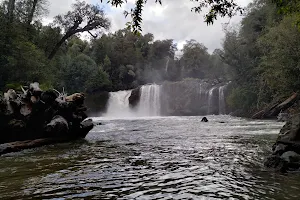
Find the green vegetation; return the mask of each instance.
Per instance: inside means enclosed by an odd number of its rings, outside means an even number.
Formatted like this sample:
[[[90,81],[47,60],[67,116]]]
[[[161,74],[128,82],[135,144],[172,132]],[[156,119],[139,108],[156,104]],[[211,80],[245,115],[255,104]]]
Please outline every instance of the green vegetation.
[[[131,28],[139,31],[141,19],[134,15],[140,16],[145,1],[136,1],[136,7],[131,14],[133,21],[129,28],[119,30],[114,33],[108,33],[110,22],[102,9],[97,6],[88,4],[82,1],[77,1],[69,12],[56,16],[51,24],[47,25],[42,24],[41,20],[47,11],[48,5],[47,0],[4,0],[0,6],[0,86],[2,90],[9,88],[17,88],[30,82],[37,81],[41,83],[43,88],[64,88],[68,93],[80,91],[91,93],[102,91],[113,91],[133,88],[146,83],[167,81],[176,81],[188,78],[215,79],[220,82],[232,80],[234,88],[227,101],[233,108],[241,110],[244,115],[248,115],[264,107],[270,103],[288,96],[300,89],[300,79],[298,75],[300,70],[299,49],[300,42],[299,21],[299,2],[294,0],[289,1],[271,0],[256,0],[246,8],[245,15],[238,29],[227,28],[222,50],[217,48],[211,55],[204,45],[194,40],[187,41],[183,48],[181,58],[176,57],[177,46],[172,39],[160,40],[154,40],[154,36],[150,33],[144,34],[135,34]],[[197,1],[201,7],[193,9],[197,12],[207,5],[214,10],[206,17],[207,22],[213,22],[217,15],[224,16],[232,16],[234,11],[241,11],[240,7],[235,4],[231,7],[225,7],[227,0],[221,1]],[[80,33],[86,33],[92,37],[89,41],[81,40]],[[109,1],[113,6],[123,5],[125,1]]]
[[[154,36],[150,33],[142,35],[133,33],[130,29],[119,30],[114,33],[102,33],[110,28],[110,23],[103,10],[96,6],[88,4],[82,1],[78,1],[73,5],[72,10],[64,14],[56,16],[50,25],[42,25],[41,20],[46,11],[48,5],[45,0],[33,0],[29,1],[19,0],[6,0],[0,6],[0,27],[0,46],[0,88],[5,89],[9,86],[15,88],[33,81],[43,82],[43,87],[48,88],[54,87],[60,89],[64,88],[68,93],[79,91],[94,93],[98,91],[110,91],[127,89],[136,87],[142,84],[167,80],[174,81],[189,77],[202,78],[215,78],[220,80],[229,79],[231,73],[229,67],[224,65],[216,52],[211,55],[207,52],[207,48],[194,40],[188,41],[183,50],[183,55],[181,59],[175,58],[176,45],[172,39],[162,40],[154,40]],[[79,35],[84,32],[92,36],[89,41],[83,41]]]
[[[273,1],[278,5],[266,0],[256,0],[248,6],[245,18],[242,20],[240,28],[227,31],[223,47],[223,52],[222,56],[227,64],[234,68],[235,74],[234,82],[236,86],[228,100],[232,107],[242,110],[245,116],[265,107],[270,103],[289,96],[300,89],[300,81],[299,74],[300,70],[299,63],[300,33],[297,25],[299,18],[299,10],[291,9],[291,4],[297,1]]]

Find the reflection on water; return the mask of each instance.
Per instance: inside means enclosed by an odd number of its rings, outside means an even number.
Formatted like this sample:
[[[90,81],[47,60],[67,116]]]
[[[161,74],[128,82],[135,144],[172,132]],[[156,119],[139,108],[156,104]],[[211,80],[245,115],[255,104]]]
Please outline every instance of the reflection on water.
[[[104,125],[95,127],[85,140],[69,143],[52,145],[10,154],[1,157],[0,164],[0,189],[1,199],[70,199],[74,198],[85,199],[300,199],[300,176],[296,174],[280,175],[265,169],[262,164],[264,156],[268,154],[276,135],[283,124],[272,121],[253,121],[225,116],[209,116],[209,123],[201,123],[201,117],[170,117],[118,120],[97,119],[103,121]]]

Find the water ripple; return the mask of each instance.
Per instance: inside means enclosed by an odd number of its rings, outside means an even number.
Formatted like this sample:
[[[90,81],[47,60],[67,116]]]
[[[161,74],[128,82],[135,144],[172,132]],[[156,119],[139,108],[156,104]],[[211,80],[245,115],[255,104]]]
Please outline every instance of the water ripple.
[[[272,143],[283,124],[272,121],[254,121],[226,116],[209,116],[210,123],[201,123],[201,117],[170,117],[112,120],[95,119],[102,120],[104,125],[96,126],[84,141],[46,146],[33,150],[28,150],[18,153],[13,153],[2,157],[0,163],[0,187],[1,199],[134,199],[291,199],[299,199],[300,178],[298,174],[290,174],[286,175],[273,173],[263,168],[262,161],[269,151]]]

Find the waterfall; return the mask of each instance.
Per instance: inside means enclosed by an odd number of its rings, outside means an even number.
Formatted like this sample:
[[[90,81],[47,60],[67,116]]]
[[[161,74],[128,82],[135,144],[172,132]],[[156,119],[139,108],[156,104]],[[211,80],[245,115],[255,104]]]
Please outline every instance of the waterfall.
[[[208,92],[208,102],[207,106],[208,104],[207,114],[214,114],[212,113],[213,109],[213,105],[214,107],[213,102],[213,93],[216,88],[217,87],[212,87]]]
[[[226,86],[226,85],[219,87],[219,114],[226,114],[225,105],[225,99],[224,90]]]
[[[126,91],[110,92],[107,107],[107,112],[101,116],[114,118],[141,117],[169,115],[191,115],[222,114],[226,114],[225,92],[227,85],[220,86],[218,85],[212,86],[211,83],[192,80],[191,81],[173,82],[166,82],[161,85],[154,84],[144,85],[139,88],[138,96],[133,95],[129,102],[132,91],[130,90]],[[136,97],[136,101],[132,100]]]
[[[201,102],[205,102],[203,101],[207,102],[207,98],[208,94],[207,87],[206,89],[205,84],[201,83],[200,82],[199,89],[199,101]]]
[[[168,68],[170,59],[167,55],[167,58],[166,56],[167,60],[165,68],[165,72],[168,72]]]
[[[203,92],[202,83],[200,83],[200,87],[199,91],[200,97],[200,99]]]
[[[152,85],[145,85],[140,88],[140,100],[136,108],[132,108],[129,104],[129,98],[131,95],[132,90],[113,92],[109,93],[108,105],[106,113],[102,115],[104,117],[121,118],[145,116],[159,116],[160,114],[161,103],[160,100],[161,86],[154,84]]]
[[[160,94],[161,96],[161,86],[159,85],[154,84],[150,85],[146,85],[142,86],[140,90],[141,92],[140,101],[138,107],[138,115],[143,116],[158,116],[160,115],[161,103]]]
[[[128,91],[109,92],[109,97],[107,111],[103,116],[106,117],[127,117],[131,117],[135,115],[129,106],[129,97],[131,94],[131,90],[126,90]]]

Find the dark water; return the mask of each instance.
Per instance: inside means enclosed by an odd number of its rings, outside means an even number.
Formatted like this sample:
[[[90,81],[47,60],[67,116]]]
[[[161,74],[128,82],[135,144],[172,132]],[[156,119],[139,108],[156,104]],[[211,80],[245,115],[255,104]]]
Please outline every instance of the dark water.
[[[264,158],[268,153],[277,133],[283,124],[272,121],[253,121],[225,116],[209,116],[210,123],[200,123],[201,117],[174,117],[122,120],[106,120],[102,122],[106,125],[98,126],[87,136],[86,140],[69,143],[52,145],[44,147],[6,155],[0,158],[0,191],[1,199],[300,199],[300,177],[297,173],[285,175],[275,173],[264,168],[262,164]]]

